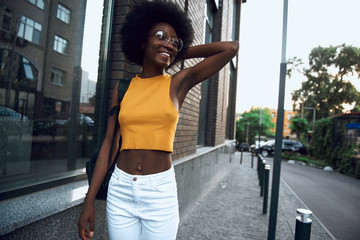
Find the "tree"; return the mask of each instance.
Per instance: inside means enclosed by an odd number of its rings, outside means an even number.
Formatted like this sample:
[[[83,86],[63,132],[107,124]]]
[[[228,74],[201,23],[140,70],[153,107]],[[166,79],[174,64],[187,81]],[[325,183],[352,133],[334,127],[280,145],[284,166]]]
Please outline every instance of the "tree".
[[[344,45],[324,48],[320,46],[312,50],[309,56],[309,68],[304,68],[301,72],[308,79],[302,83],[301,88],[292,92],[292,98],[295,108],[300,109],[299,105],[316,108],[316,117],[319,119],[343,113],[344,109],[343,104],[354,104],[359,106],[360,102],[360,94],[349,80],[352,76],[359,78],[360,74],[360,48]],[[291,72],[301,64],[301,60],[294,58],[289,60],[290,69],[288,71],[288,76],[291,76]],[[310,121],[312,115],[308,112],[305,116]]]
[[[299,141],[301,141],[304,133],[306,134],[309,128],[309,125],[307,120],[302,118],[293,118],[292,117],[290,126],[291,132],[291,133],[295,133],[297,136]]]
[[[239,143],[244,142],[246,142],[247,130],[247,125],[249,121],[249,133],[248,137],[250,145],[255,142],[255,137],[258,135],[259,131],[259,120],[260,108],[253,108],[248,112],[246,112],[246,111],[242,114],[240,119],[236,121],[236,138]],[[270,129],[274,127],[275,125],[276,124],[272,123],[272,118],[270,112],[268,108],[264,108],[266,109],[262,109],[262,116],[261,135],[266,136],[270,136],[272,135],[270,131]]]

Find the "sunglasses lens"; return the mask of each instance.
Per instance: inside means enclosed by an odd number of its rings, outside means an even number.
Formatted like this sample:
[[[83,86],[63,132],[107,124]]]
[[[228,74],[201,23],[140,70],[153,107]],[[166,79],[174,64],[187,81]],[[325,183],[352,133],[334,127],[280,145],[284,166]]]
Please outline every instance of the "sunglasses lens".
[[[168,38],[167,37],[164,31],[157,31],[159,32],[155,32],[157,33],[155,34],[158,39],[162,41],[164,41]]]
[[[183,42],[180,38],[174,37],[173,37],[170,39],[167,34],[167,33],[161,30],[157,31],[155,34],[156,38],[161,41],[165,44],[167,44],[169,41],[170,40],[172,45],[179,51],[181,50],[183,46]]]
[[[182,49],[183,45],[183,43],[181,39],[179,38],[174,38],[174,41],[178,51],[180,51]]]

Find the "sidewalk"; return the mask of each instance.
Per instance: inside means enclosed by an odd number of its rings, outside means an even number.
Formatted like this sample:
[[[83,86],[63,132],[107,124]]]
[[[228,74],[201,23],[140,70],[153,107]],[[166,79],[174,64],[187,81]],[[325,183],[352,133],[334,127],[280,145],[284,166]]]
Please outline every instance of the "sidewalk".
[[[268,210],[268,214],[262,214],[263,199],[260,195],[260,189],[256,169],[257,157],[254,157],[254,168],[251,168],[251,153],[243,153],[243,161],[240,166],[240,152],[235,152],[235,160],[231,163],[232,167],[228,174],[221,181],[210,193],[199,202],[195,204],[195,207],[184,216],[181,220],[177,236],[177,240],[201,240],[205,239],[218,240],[263,240],[267,238],[271,197],[271,189],[269,190]],[[276,230],[276,239],[286,240],[293,239],[295,234],[296,212],[297,208],[305,208],[301,202],[287,185],[282,180],[280,186]],[[311,239],[331,239],[317,221],[312,217]],[[269,187],[271,187],[271,169]]]

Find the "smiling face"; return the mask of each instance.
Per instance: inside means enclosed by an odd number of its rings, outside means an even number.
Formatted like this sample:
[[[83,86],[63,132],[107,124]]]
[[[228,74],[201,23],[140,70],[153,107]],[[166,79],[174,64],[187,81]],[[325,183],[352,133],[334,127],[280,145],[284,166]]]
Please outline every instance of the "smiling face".
[[[151,66],[164,69],[168,67],[174,60],[178,53],[177,48],[172,42],[171,37],[177,37],[176,33],[173,27],[166,23],[157,23],[149,32],[148,36],[147,41],[144,46],[144,56],[143,67]]]

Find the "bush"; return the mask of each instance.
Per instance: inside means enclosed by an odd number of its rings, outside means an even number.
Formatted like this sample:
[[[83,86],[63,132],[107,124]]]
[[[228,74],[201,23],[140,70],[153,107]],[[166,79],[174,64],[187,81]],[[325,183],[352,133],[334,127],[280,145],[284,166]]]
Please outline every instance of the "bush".
[[[334,120],[329,118],[324,118],[317,121],[315,127],[311,141],[310,146],[310,154],[315,158],[323,160],[328,161],[333,158],[331,158],[331,156],[333,151],[334,131]],[[328,162],[329,166],[334,164],[332,162]]]

